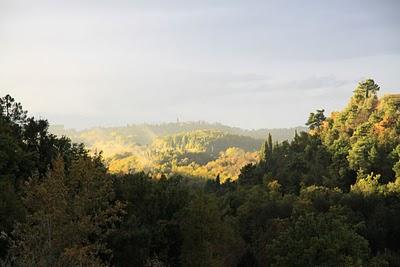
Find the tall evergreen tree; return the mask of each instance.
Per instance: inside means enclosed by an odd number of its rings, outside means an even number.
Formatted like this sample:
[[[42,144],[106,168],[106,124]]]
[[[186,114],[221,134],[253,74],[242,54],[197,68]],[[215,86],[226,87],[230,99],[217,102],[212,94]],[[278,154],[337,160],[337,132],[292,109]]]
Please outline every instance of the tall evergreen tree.
[[[380,89],[380,88],[375,82],[373,79],[367,79],[366,81],[360,82],[354,92],[356,97],[362,97],[366,99],[370,97],[371,96],[376,96],[376,94]]]
[[[308,120],[306,124],[309,128],[311,130],[315,130],[313,129],[319,130],[322,125],[323,121],[327,120],[324,114],[325,109],[319,109],[321,110],[317,110],[316,113],[310,113]]]

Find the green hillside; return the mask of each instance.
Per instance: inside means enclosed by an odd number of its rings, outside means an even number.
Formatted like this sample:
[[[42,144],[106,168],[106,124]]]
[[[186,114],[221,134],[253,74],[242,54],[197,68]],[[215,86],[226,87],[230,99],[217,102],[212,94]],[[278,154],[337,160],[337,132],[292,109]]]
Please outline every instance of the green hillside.
[[[111,172],[116,173],[126,173],[134,171],[146,171],[154,175],[178,173],[197,177],[214,178],[219,174],[223,180],[229,178],[236,179],[242,167],[247,164],[257,162],[259,155],[258,151],[264,139],[270,134],[274,135],[274,141],[292,140],[296,132],[304,131],[306,127],[300,127],[284,129],[271,129],[249,130],[226,126],[218,123],[194,122],[184,122],[182,123],[167,123],[156,125],[147,124],[135,125],[129,125],[125,127],[99,127],[79,131],[72,129],[66,129],[62,126],[58,125],[50,127],[49,131],[58,136],[67,136],[77,143],[83,143],[93,152],[102,151]],[[209,166],[213,166],[212,171]],[[229,155],[233,158],[228,159]]]
[[[198,153],[200,152],[218,155],[220,152],[225,150],[230,147],[237,147],[249,151],[254,151],[259,149],[262,142],[262,140],[249,137],[224,133],[219,131],[203,130],[197,130],[197,131],[181,133],[155,139],[151,145],[151,149],[156,150],[174,150],[178,152],[187,152]]]
[[[130,151],[113,155],[107,158],[110,171],[118,173],[119,172],[144,171],[153,173],[154,175],[161,174],[169,174],[176,173],[205,178],[214,178],[220,174],[222,179],[232,178],[236,179],[240,170],[245,164],[258,162],[258,151],[261,145],[262,141],[251,137],[228,134],[219,131],[203,130],[198,131],[188,132],[155,138],[153,142],[147,146],[136,146]],[[214,166],[212,169],[205,166]]]

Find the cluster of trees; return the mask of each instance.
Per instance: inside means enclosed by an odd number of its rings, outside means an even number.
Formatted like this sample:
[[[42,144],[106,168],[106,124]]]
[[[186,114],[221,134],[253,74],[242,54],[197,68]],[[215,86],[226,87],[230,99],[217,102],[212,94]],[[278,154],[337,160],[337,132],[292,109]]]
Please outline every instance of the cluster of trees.
[[[238,179],[238,185],[254,188],[261,185],[277,187],[283,196],[296,198],[291,215],[286,217],[291,221],[281,236],[272,241],[273,248],[279,240],[286,241],[280,245],[280,252],[274,248],[272,254],[284,253],[271,261],[279,265],[318,265],[363,266],[369,264],[376,266],[398,266],[400,258],[398,240],[400,234],[398,224],[400,217],[400,167],[399,151],[400,147],[400,103],[398,95],[388,95],[378,100],[377,93],[379,86],[372,80],[367,80],[358,85],[349,103],[343,111],[334,113],[329,117],[325,117],[323,109],[311,114],[307,123],[310,129],[309,133],[297,134],[292,142],[273,143],[270,136],[262,147],[260,163],[244,167]],[[355,241],[346,241],[357,247],[340,248],[341,241],[336,239],[338,235],[342,239],[347,236]],[[310,253],[316,253],[324,262],[313,262]],[[319,240],[333,221],[341,225],[332,226],[323,240]],[[317,234],[317,236],[296,236],[296,231],[300,234]],[[335,228],[354,232],[340,234]],[[344,258],[338,257],[344,253],[352,253]],[[337,221],[330,216],[339,216]],[[281,214],[274,219],[282,219]],[[328,254],[335,255],[333,260]],[[252,254],[257,255],[257,248]],[[297,247],[299,255],[295,253]],[[310,203],[313,208],[309,210]],[[265,226],[265,220],[261,225]]]
[[[180,174],[196,178],[214,178],[219,174],[223,180],[230,178],[235,179],[239,176],[240,170],[245,164],[258,162],[258,155],[257,151],[262,143],[262,140],[249,137],[223,133],[219,131],[201,130],[181,133],[157,138],[148,146],[139,148],[133,151],[117,154],[106,159],[110,171],[114,173],[125,173],[141,171],[150,172],[157,176],[163,175]]]
[[[122,218],[124,205],[114,198],[113,183],[99,155],[89,156],[83,145],[75,145],[66,137],[59,138],[49,133],[47,121],[27,116],[20,103],[16,102],[10,95],[0,98],[0,247],[0,264],[22,266],[97,266],[106,265],[111,259],[111,251],[106,244],[106,239]]]
[[[262,142],[261,140],[252,138],[251,137],[228,134],[219,131],[201,130],[196,131],[181,133],[156,139],[151,146],[153,151],[170,151],[199,153],[200,152],[208,152],[211,156],[216,155],[230,147],[235,147],[247,150],[248,151],[253,151],[258,150]]]
[[[235,147],[231,147],[219,153],[217,158],[205,152],[185,152],[181,153],[176,151],[172,151],[161,153],[159,150],[156,154],[145,153],[145,155],[140,153],[134,154],[131,153],[119,154],[105,160],[110,173],[123,174],[144,171],[153,175],[151,176],[159,177],[163,175],[170,176],[175,174],[179,174],[197,179],[212,179],[219,175],[222,180],[231,179],[236,180],[240,173],[242,167],[248,164],[255,164],[259,158],[259,153],[256,151],[252,152],[248,152],[242,149]]]
[[[8,97],[1,99],[0,141],[1,217],[0,255],[3,264],[27,266],[100,266],[104,265],[123,266],[400,266],[400,146],[400,97],[391,95],[378,99],[376,92],[380,89],[371,79],[359,84],[346,109],[326,117],[322,109],[312,113],[307,124],[310,128],[309,133],[299,132],[292,141],[276,142],[270,134],[261,149],[258,161],[243,167],[237,180],[223,179],[219,175],[206,181],[178,175],[161,176],[156,179],[149,173],[137,172],[117,175],[108,173],[101,155],[89,155],[82,145],[73,145],[68,138],[59,138],[47,133],[47,122],[27,117],[21,106]],[[229,150],[224,153],[238,153],[238,149]]]
[[[259,152],[247,152],[242,149],[235,147],[231,147],[224,151],[219,153],[219,157],[216,160],[208,161],[204,164],[200,164],[195,161],[193,161],[188,164],[188,159],[184,153],[183,159],[179,161],[172,161],[171,168],[168,172],[175,174],[180,174],[187,177],[213,179],[219,175],[221,181],[224,181],[228,179],[235,180],[240,174],[242,167],[248,164],[256,164],[259,159]]]

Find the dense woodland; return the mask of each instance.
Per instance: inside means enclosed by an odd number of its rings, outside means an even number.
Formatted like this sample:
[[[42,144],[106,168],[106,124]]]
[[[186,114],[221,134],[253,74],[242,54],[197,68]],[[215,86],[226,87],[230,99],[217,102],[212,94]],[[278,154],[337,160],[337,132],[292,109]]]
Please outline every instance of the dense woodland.
[[[400,95],[388,95],[378,99],[379,86],[372,80],[365,80],[357,86],[349,102],[343,110],[326,116],[323,109],[311,113],[306,124],[309,128],[308,132],[298,132],[292,141],[275,140],[273,134],[267,135],[258,153],[257,160],[244,166],[236,179],[222,179],[217,171],[214,179],[201,179],[188,175],[179,175],[170,170],[168,174],[156,176],[149,172],[110,173],[101,153],[91,153],[81,144],[72,143],[70,139],[49,134],[47,121],[30,118],[20,104],[8,95],[0,99],[0,250],[1,264],[7,266],[400,266]],[[193,157],[209,148],[207,141],[220,139],[203,137],[205,146],[198,147],[199,142],[191,143],[185,134],[171,133],[174,137],[159,140],[167,151],[172,147],[182,149],[174,156],[195,151]],[[236,153],[230,145],[219,148],[216,160],[221,159],[223,153]],[[195,136],[226,135],[225,133],[202,131],[196,128]]]

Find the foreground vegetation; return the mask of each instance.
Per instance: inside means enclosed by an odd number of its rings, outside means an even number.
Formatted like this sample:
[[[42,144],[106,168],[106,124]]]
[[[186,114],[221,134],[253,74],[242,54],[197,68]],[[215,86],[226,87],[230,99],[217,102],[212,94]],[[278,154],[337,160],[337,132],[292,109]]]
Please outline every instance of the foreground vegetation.
[[[400,145],[400,100],[398,95],[391,95],[378,99],[377,94],[379,88],[371,79],[359,84],[345,109],[325,117],[323,109],[311,113],[308,122],[309,132],[298,133],[292,141],[275,142],[270,135],[261,148],[259,161],[249,164],[242,168],[237,180],[216,178],[205,181],[179,175],[161,176],[157,179],[144,172],[134,172],[118,175],[109,173],[100,154],[90,155],[82,145],[75,145],[66,137],[59,138],[47,132],[48,122],[27,117],[21,106],[8,96],[1,99],[0,137],[0,248],[2,263],[6,265],[29,266],[100,266],[104,265],[127,266],[400,266]],[[181,147],[187,153],[186,145]]]

